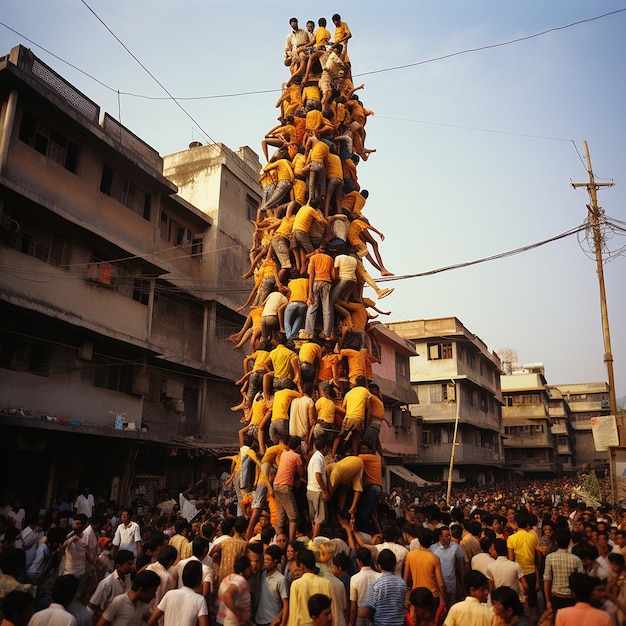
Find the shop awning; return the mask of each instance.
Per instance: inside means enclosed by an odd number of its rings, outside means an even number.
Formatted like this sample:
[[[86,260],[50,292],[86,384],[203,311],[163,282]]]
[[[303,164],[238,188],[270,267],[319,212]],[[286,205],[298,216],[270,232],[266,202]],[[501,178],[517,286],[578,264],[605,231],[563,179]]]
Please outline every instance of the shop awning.
[[[416,484],[418,487],[422,487],[430,485],[439,484],[427,481],[406,468],[400,465],[388,465],[388,469],[395,474],[404,480],[408,482]]]

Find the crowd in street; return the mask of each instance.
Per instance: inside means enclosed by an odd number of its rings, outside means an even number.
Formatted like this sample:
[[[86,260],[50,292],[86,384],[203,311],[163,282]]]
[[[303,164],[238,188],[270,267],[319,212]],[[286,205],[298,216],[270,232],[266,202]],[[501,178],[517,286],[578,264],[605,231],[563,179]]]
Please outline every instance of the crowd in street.
[[[292,626],[307,624],[342,626],[390,625],[525,624],[624,624],[626,619],[626,513],[605,504],[595,507],[570,497],[581,479],[565,479],[452,491],[453,506],[446,505],[441,489],[400,489],[379,495],[370,519],[363,524],[335,501],[314,537],[315,522],[301,506],[291,541],[289,521],[282,526],[266,507],[253,520],[250,507],[229,487],[207,493],[205,480],[185,487],[174,497],[162,491],[157,505],[121,510],[85,489],[74,499],[59,497],[49,510],[27,514],[17,499],[3,509],[0,532],[0,610],[6,624],[133,625],[244,624]]]

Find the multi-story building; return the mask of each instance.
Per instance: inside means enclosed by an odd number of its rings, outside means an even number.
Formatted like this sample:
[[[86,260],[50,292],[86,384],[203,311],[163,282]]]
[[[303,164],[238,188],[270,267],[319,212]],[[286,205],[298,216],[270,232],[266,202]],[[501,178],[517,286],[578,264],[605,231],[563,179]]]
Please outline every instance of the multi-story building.
[[[608,465],[608,451],[596,451],[592,431],[591,418],[610,415],[609,396],[608,384],[603,382],[587,383],[550,385],[549,389],[552,394],[560,394],[568,406],[568,421],[573,435],[575,450],[575,469],[580,470],[585,466],[594,469],[599,469]]]
[[[386,420],[381,429],[380,441],[386,463],[385,484],[386,489],[395,484],[406,486],[414,484],[423,485],[418,475],[410,471],[405,465],[415,466],[420,460],[419,438],[420,434],[420,423],[410,412],[409,407],[416,403],[416,394],[410,380],[410,359],[417,355],[414,344],[391,330],[384,324],[373,324],[369,332],[372,342],[372,350],[378,361],[372,365],[374,383],[379,385],[385,406]]]
[[[414,343],[418,354],[410,360],[410,379],[418,397],[417,404],[410,406],[412,415],[421,421],[421,436],[418,473],[426,479],[436,481],[447,480],[454,443],[453,481],[472,481],[482,484],[492,483],[501,476],[504,459],[501,436],[501,419],[500,362],[498,356],[490,350],[482,340],[472,333],[455,317],[389,323],[389,327],[402,337]]]
[[[551,424],[551,431],[555,440],[557,459],[557,465],[560,473],[574,472],[576,464],[575,431],[573,429],[570,417],[571,415],[569,405],[559,390],[552,386],[548,386],[548,393],[549,413]]]
[[[502,417],[504,432],[505,467],[509,470],[522,473],[547,476],[556,474],[558,469],[556,443],[553,435],[550,408],[550,398],[542,365],[538,364],[517,369],[510,375],[502,376],[501,385],[503,398]]]
[[[37,504],[50,498],[59,484],[82,480],[104,491],[101,481],[120,476],[124,493],[130,493],[133,472],[157,477],[153,482],[181,482],[190,478],[190,466],[176,465],[176,451],[185,457],[203,454],[214,445],[227,449],[236,444],[237,417],[228,408],[240,398],[232,381],[241,376],[241,358],[224,339],[245,320],[235,312],[246,286],[237,278],[247,269],[247,248],[253,233],[250,210],[261,199],[256,178],[260,165],[249,147],[234,153],[221,144],[187,150],[165,159],[177,183],[181,178],[181,162],[190,168],[199,160],[207,170],[187,200],[177,194],[177,185],[164,175],[163,160],[156,151],[106,113],[101,120],[99,107],[21,45],[0,59],[0,408],[3,422],[2,471],[24,484],[38,485]],[[171,458],[166,471],[163,459]]]

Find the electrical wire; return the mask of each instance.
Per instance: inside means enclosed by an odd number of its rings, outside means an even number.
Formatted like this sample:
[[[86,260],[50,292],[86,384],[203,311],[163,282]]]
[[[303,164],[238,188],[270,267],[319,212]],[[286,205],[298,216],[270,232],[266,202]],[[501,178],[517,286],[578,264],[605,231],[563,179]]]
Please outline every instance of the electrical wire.
[[[194,118],[178,101],[170,92],[156,77],[122,41],[104,21],[89,5],[85,0],[80,0],[83,4],[126,51],[139,65],[169,97],[190,120],[192,121],[211,143],[217,143],[203,128]]]
[[[498,43],[471,48],[431,58],[417,62],[369,71],[354,75],[354,77],[364,76],[414,67],[451,58],[462,55],[496,48],[506,46],[539,37],[553,32],[570,28],[581,24],[590,22],[604,18],[613,15],[625,12],[626,8],[622,8],[593,17],[580,20],[564,25],[552,28],[536,33]]]
[[[388,282],[428,276],[438,274],[444,272],[468,267],[479,264],[512,256],[528,251],[573,235],[585,230],[586,226],[583,224],[553,237],[509,251],[467,262],[447,266],[419,273],[381,277],[374,280],[378,283]]]
[[[367,71],[354,75],[354,77],[371,75],[419,66],[467,54],[505,46],[540,37],[547,34],[605,18],[626,11],[626,7],[599,15],[552,28],[525,36],[497,43],[462,50],[412,63]],[[175,97],[168,93],[168,97],[158,96],[151,96],[130,92],[120,91],[101,82],[82,70],[33,41],[23,35],[6,24],[0,21],[1,25],[63,62],[112,91],[127,96],[150,100],[166,100],[171,99],[183,101],[217,99],[276,93],[280,92],[280,89],[271,89],[246,91],[224,94],[216,94],[203,96]],[[140,65],[145,71],[149,72],[87,4],[85,0],[81,0],[85,5]]]

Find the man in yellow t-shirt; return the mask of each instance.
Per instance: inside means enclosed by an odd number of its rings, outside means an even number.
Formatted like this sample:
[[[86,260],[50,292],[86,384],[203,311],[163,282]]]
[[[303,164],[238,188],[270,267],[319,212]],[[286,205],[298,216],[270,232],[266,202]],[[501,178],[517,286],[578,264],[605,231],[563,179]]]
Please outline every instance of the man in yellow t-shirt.
[[[355,386],[345,394],[343,404],[346,413],[343,422],[341,430],[333,445],[332,455],[336,453],[340,442],[346,442],[350,437],[351,441],[353,455],[357,454],[358,448],[364,431],[369,423],[371,412],[371,394],[367,388],[367,379],[363,376],[358,376],[355,380]]]
[[[537,574],[535,556],[535,552],[538,542],[538,537],[531,527],[529,514],[526,510],[522,510],[516,514],[515,519],[519,529],[507,539],[508,558],[518,563],[521,567],[526,581],[528,585],[528,605],[532,613],[536,618],[537,612],[537,594],[536,590]]]

